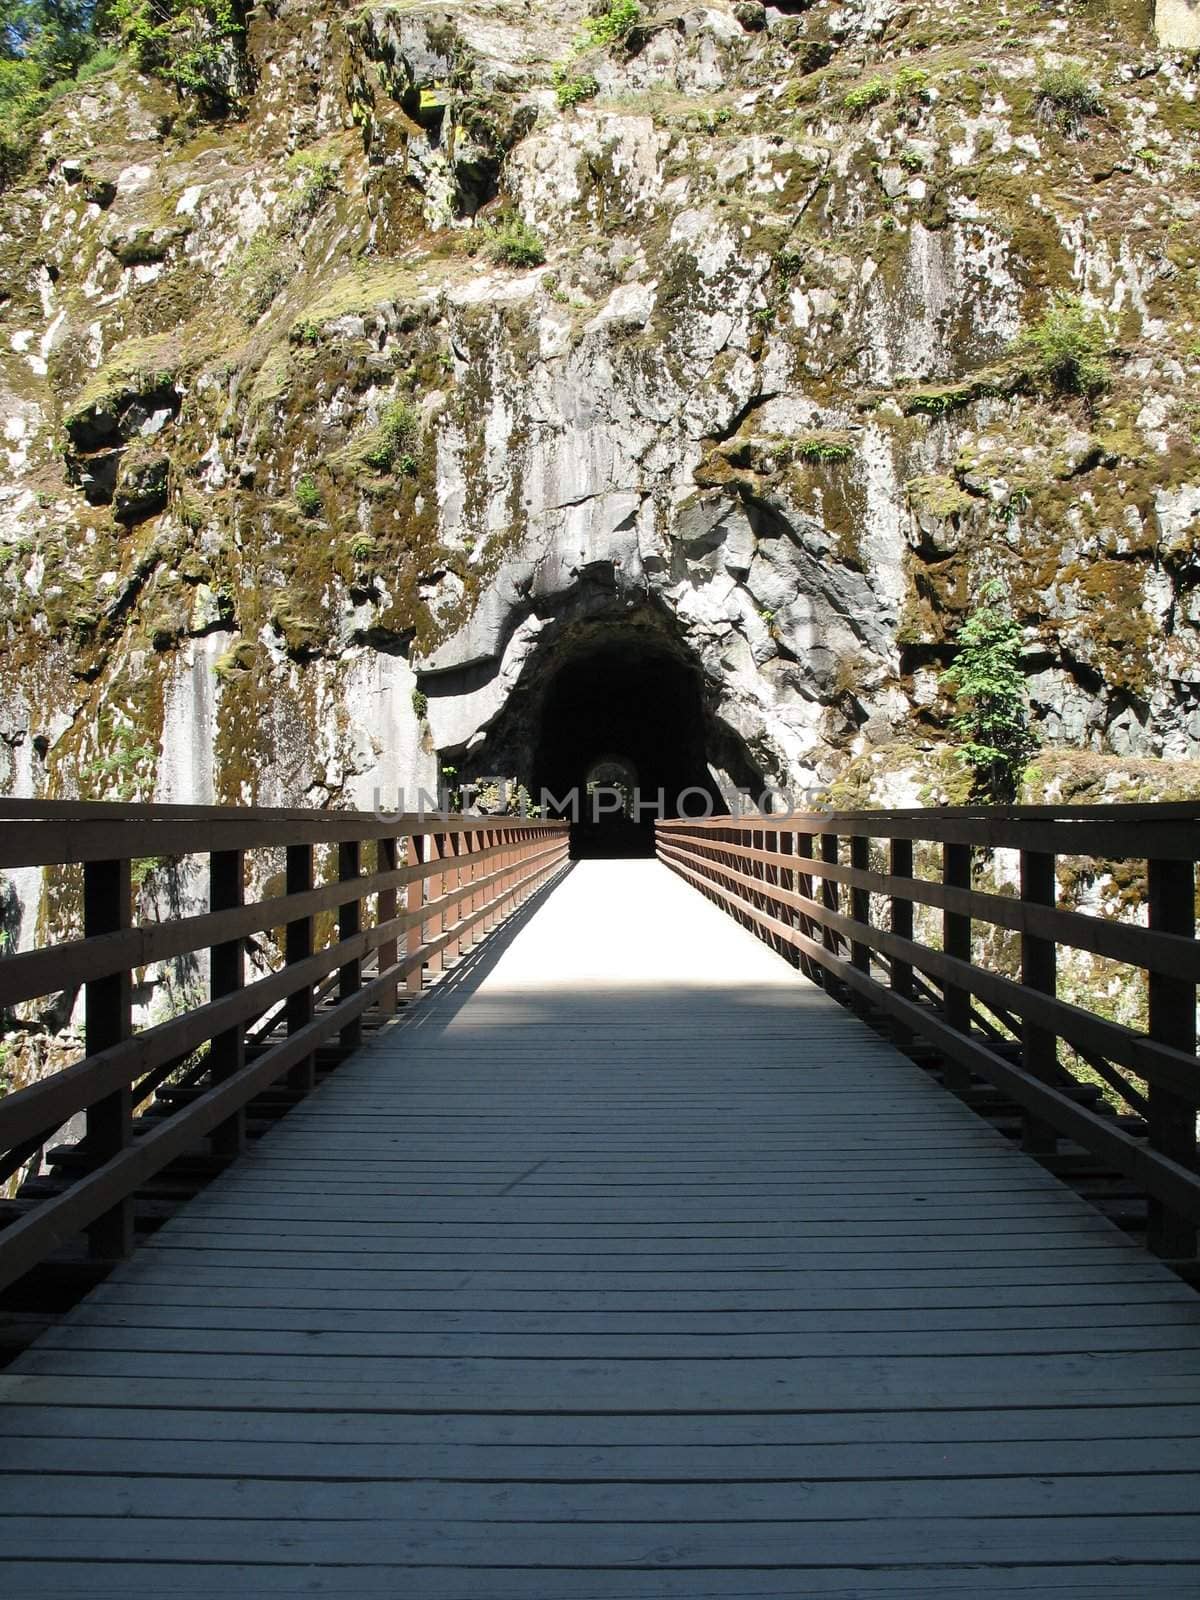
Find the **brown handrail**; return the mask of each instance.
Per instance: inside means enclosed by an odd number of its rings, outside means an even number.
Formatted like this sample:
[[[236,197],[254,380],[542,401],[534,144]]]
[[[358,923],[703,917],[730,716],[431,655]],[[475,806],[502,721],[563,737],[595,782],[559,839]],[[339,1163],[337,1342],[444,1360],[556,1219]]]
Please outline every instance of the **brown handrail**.
[[[658,858],[841,997],[847,994],[891,1016],[904,1039],[919,1038],[935,1045],[946,1063],[946,1082],[963,1091],[975,1072],[1013,1098],[1025,1111],[1027,1146],[1042,1153],[1060,1136],[1073,1139],[1142,1186],[1150,1200],[1147,1242],[1156,1253],[1176,1261],[1194,1257],[1200,1212],[1196,1119],[1200,1104],[1200,1068],[1196,1056],[1196,995],[1200,974],[1200,946],[1195,939],[1195,863],[1200,857],[1200,803],[1063,810],[1032,808],[810,814],[674,820],[656,825]],[[1146,861],[1146,926],[1064,910],[1054,903],[1055,858]],[[1149,1023],[1144,1030],[1118,1023],[1056,994],[1057,952],[1062,948],[1100,955],[1146,974]],[[1146,1081],[1145,1094],[1130,1083],[1128,1099],[1145,1117],[1145,1134],[1079,1102],[1076,1082],[1059,1054],[1060,1041],[1091,1063],[1109,1086],[1124,1085],[1123,1068]],[[972,888],[973,856],[983,848],[1016,850],[1021,868],[1020,891],[1009,896]],[[971,929],[977,923],[1019,934],[1019,972],[988,970],[974,955]],[[974,1004],[987,1007],[1018,1035],[1020,1060],[978,1012]],[[923,846],[942,876],[919,877],[913,866],[913,846]],[[881,871],[869,861],[870,842],[890,845],[890,870]],[[915,929],[917,907],[941,915],[923,939]]]
[[[0,958],[0,1004],[9,1007],[46,995],[85,990],[86,1050],[77,1062],[0,1100],[0,1172],[28,1164],[75,1114],[86,1113],[85,1173],[59,1191],[22,1209],[0,1232],[0,1288],[12,1283],[72,1236],[86,1230],[93,1254],[107,1259],[127,1253],[132,1244],[132,1196],[157,1172],[210,1139],[216,1154],[235,1155],[244,1137],[245,1107],[286,1074],[291,1089],[311,1088],[316,1049],[333,1039],[352,1048],[366,1009],[395,1010],[398,993],[419,994],[424,974],[477,942],[565,866],[569,832],[563,823],[477,816],[385,817],[366,813],[3,801],[0,815],[0,866],[83,865],[82,938]],[[147,856],[183,857],[209,855],[209,908],[167,923],[132,925],[131,860]],[[211,974],[207,1001],[159,1024],[133,1029],[132,972],[153,962],[204,953]],[[152,1084],[200,1051],[201,1067],[188,1073],[196,1093],[167,1115],[135,1116],[135,1085]],[[288,850],[287,893],[246,901],[255,850]],[[286,929],[285,949],[278,968],[245,982],[243,941],[271,929]],[[337,845],[337,881],[315,885],[312,854],[317,845]],[[337,937],[327,948],[314,949],[313,918],[331,910],[338,915]],[[362,863],[362,844],[372,845],[373,862]],[[364,976],[368,956],[379,970]]]

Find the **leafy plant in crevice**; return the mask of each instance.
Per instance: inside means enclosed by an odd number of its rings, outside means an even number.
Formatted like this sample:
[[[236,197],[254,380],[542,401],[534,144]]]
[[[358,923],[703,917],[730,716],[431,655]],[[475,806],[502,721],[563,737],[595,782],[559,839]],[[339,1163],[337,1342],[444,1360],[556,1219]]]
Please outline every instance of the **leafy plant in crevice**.
[[[316,518],[323,509],[323,499],[313,477],[306,473],[297,481],[294,491],[295,503],[302,514],[307,518]]]
[[[1060,291],[1054,295],[1048,308],[1040,319],[1018,337],[1013,347],[1028,379],[1041,388],[1062,394],[1093,395],[1107,386],[1110,376],[1108,353],[1111,342],[1108,326],[1100,315],[1087,309],[1078,296]]]
[[[143,775],[140,769],[151,763],[147,782],[153,782],[153,767],[158,755],[157,748],[139,740],[137,731],[131,724],[119,723],[110,715],[102,720],[99,731],[109,753],[95,758],[83,767],[84,776],[101,782],[103,791],[99,798],[127,801],[137,798]]]
[[[292,275],[293,259],[290,247],[286,247],[274,234],[264,229],[254,235],[232,260],[227,270],[227,277],[235,288],[244,320],[251,323],[261,318],[288,283]]]
[[[509,213],[482,229],[484,253],[492,260],[501,264],[517,267],[536,266],[545,261],[545,247],[540,233],[517,213]]]
[[[230,56],[245,32],[239,0],[112,0],[107,12],[137,67],[211,103],[224,104],[230,97]]]
[[[843,97],[842,104],[844,109],[852,114],[857,115],[889,99],[890,90],[888,83],[881,76],[874,76],[847,92]]]
[[[584,22],[583,39],[586,44],[606,46],[624,39],[642,19],[642,9],[636,0],[609,0],[605,10]]]
[[[552,80],[559,109],[567,109],[594,97],[599,92],[599,84],[595,76],[589,73],[573,74],[566,63],[557,63],[552,70]]]
[[[288,176],[296,180],[296,187],[288,202],[287,221],[289,226],[297,226],[315,215],[327,197],[336,191],[339,165],[335,159],[319,150],[298,150],[289,157],[285,167]]]
[[[1056,67],[1043,67],[1034,90],[1037,120],[1045,127],[1057,126],[1066,132],[1078,132],[1084,117],[1105,115],[1103,96],[1078,65],[1068,62]]]
[[[956,642],[959,653],[941,680],[942,686],[955,694],[959,709],[951,725],[959,740],[959,757],[974,770],[974,789],[979,797],[998,804],[1011,804],[1018,795],[1023,774],[1039,744],[1030,726],[1020,656],[1022,641],[1021,628],[1013,616],[1003,584],[994,579],[981,590],[980,601],[959,632]]]
[[[847,461],[855,455],[854,446],[847,441],[816,436],[800,440],[796,446],[796,455],[802,460],[819,463],[834,463]]]
[[[391,403],[382,413],[375,441],[363,456],[367,465],[377,472],[396,471],[400,476],[414,477],[419,467],[416,452],[420,431],[420,418],[416,407],[411,401],[402,398]]]

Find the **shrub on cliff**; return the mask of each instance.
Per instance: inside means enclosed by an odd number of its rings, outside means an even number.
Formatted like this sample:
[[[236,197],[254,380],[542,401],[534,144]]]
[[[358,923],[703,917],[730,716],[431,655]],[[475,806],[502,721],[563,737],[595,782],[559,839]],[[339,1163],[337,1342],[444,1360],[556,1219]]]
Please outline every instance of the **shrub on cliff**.
[[[483,229],[485,251],[489,258],[499,263],[516,267],[540,265],[545,259],[545,248],[540,233],[515,212]]]
[[[573,74],[566,64],[560,63],[553,66],[552,79],[559,109],[566,109],[592,98],[598,93],[599,87],[597,79],[591,73]]]
[[[414,476],[418,469],[415,451],[420,431],[420,419],[416,407],[408,400],[401,399],[390,403],[381,416],[376,438],[364,456],[368,465],[378,472],[395,471],[404,476]]]
[[[584,35],[587,43],[595,45],[607,45],[625,38],[641,19],[642,12],[637,0],[610,0],[602,12],[587,19],[584,25]]]
[[[1027,376],[1039,387],[1060,393],[1090,395],[1105,387],[1110,377],[1108,353],[1111,341],[1108,328],[1101,316],[1086,309],[1078,296],[1061,292],[1055,294],[1045,314],[1016,340],[1015,350]]]
[[[202,100],[224,105],[234,98],[235,56],[244,30],[240,0],[111,0],[109,15],[119,31],[120,38],[140,70],[157,75],[183,91],[194,93]]]
[[[1056,125],[1068,132],[1077,132],[1083,117],[1102,116],[1105,110],[1104,102],[1099,90],[1085,75],[1081,68],[1072,62],[1058,66],[1043,68],[1035,89],[1034,96],[1038,120],[1045,126]]]
[[[1012,615],[1003,585],[996,581],[984,585],[979,604],[957,635],[958,655],[942,679],[943,686],[955,694],[959,709],[951,725],[960,740],[959,757],[974,770],[974,789],[978,797],[1001,805],[1015,802],[1025,769],[1039,745],[1031,729],[1019,660],[1022,641],[1021,628]]]

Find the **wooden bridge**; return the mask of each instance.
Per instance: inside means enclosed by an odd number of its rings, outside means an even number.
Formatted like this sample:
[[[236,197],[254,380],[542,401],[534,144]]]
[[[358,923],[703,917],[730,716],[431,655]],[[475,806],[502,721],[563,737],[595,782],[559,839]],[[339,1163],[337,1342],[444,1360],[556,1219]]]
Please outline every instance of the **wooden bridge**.
[[[636,1600],[822,1596],[1194,1597],[1200,1578],[1200,1309],[1193,1287],[1200,1184],[1196,1163],[1196,808],[828,815],[662,825],[657,860],[567,862],[563,828],[503,819],[380,820],[360,814],[78,807],[3,803],[0,867],[47,870],[64,936],[0,962],[0,1005],[26,1020],[52,995],[85,996],[80,1060],[0,1100],[0,1172],[10,1181],[0,1245],[10,1336],[24,1323],[43,1330],[0,1374],[0,1575],[13,1595],[404,1595],[419,1600]],[[1144,1027],[1125,1026],[1055,992],[1060,953],[1075,950],[1145,976]],[[1143,926],[1063,909],[1054,889],[1060,862],[1125,863]],[[207,910],[135,925],[130,863],[152,857],[207,876]],[[167,965],[204,986],[189,1009],[153,1022],[133,1001]]]

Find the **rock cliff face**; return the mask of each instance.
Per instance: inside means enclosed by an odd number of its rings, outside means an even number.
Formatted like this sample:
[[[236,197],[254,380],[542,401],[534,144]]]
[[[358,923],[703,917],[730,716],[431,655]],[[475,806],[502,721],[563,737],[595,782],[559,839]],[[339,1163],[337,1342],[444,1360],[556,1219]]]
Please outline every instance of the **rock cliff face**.
[[[555,683],[612,683],[631,709],[670,679],[706,766],[739,782],[823,783],[875,749],[936,744],[949,712],[937,682],[955,632],[984,581],[1002,578],[1025,630],[1028,689],[1047,740],[1119,757],[1189,756],[1200,734],[1200,86],[1195,58],[1158,44],[1151,1],[813,0],[603,10],[525,0],[343,7],[283,0],[252,12],[229,69],[233,112],[219,123],[124,66],[56,102],[27,166],[0,198],[0,387],[6,467],[0,492],[0,784],[12,792],[338,804],[434,779],[439,760],[469,772],[557,773],[545,730]],[[1050,380],[1023,341],[1059,291],[1107,347],[1107,382],[1084,394]]]

